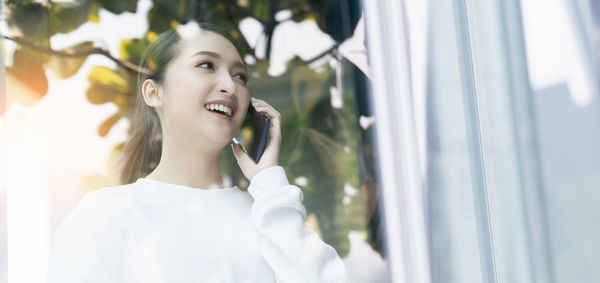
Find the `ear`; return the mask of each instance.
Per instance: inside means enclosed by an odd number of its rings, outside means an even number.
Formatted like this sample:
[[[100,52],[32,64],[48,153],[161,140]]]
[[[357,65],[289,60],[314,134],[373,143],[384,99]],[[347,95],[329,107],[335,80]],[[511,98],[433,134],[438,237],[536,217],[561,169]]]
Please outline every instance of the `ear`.
[[[142,93],[145,103],[149,106],[158,108],[162,107],[163,103],[163,96],[161,92],[160,85],[152,79],[146,79],[142,85]]]

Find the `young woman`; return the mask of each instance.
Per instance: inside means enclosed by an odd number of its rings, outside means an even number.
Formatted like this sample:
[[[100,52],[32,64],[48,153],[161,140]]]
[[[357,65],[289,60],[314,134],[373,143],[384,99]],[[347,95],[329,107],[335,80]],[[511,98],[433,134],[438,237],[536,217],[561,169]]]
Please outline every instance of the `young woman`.
[[[193,37],[183,38],[173,31],[164,32],[150,44],[143,56],[141,66],[152,72],[139,75],[138,84],[139,93],[135,111],[139,120],[133,122],[134,134],[125,149],[122,185],[100,189],[85,195],[57,229],[53,241],[47,275],[48,283],[91,282],[333,282],[346,282],[344,264],[334,249],[322,241],[309,225],[305,226],[306,214],[301,190],[288,182],[284,170],[278,163],[281,140],[281,115],[265,101],[251,98],[246,85],[246,66],[230,36],[214,25],[201,24],[201,30]],[[242,171],[250,182],[247,191],[225,185],[220,174],[219,153],[229,145],[243,122],[250,103],[272,120],[268,144],[258,165],[236,144],[231,147]],[[143,168],[151,162],[152,136],[162,135],[159,163],[149,175],[142,177]]]

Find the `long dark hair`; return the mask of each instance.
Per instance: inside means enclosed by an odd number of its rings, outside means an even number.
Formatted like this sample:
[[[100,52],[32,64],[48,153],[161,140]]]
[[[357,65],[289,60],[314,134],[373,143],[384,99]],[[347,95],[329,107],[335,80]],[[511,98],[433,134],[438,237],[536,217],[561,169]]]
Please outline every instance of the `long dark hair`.
[[[158,36],[148,45],[142,56],[139,66],[151,72],[147,73],[139,72],[137,79],[137,91],[133,103],[130,127],[132,133],[125,145],[120,160],[120,184],[129,184],[150,173],[159,163],[162,150],[162,130],[156,110],[146,104],[143,98],[141,87],[145,80],[151,79],[158,83],[162,83],[168,65],[176,56],[180,52],[179,45],[181,38],[175,30],[169,29]],[[199,27],[203,30],[207,30],[221,35],[234,45],[243,61],[243,54],[239,46],[230,34],[219,26],[208,23],[199,23]]]

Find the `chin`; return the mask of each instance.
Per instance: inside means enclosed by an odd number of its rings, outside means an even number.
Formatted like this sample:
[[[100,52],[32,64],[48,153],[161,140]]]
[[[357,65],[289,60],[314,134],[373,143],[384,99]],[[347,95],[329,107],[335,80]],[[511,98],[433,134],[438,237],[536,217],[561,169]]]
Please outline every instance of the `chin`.
[[[233,136],[229,137],[225,137],[221,139],[216,140],[215,138],[214,142],[219,145],[220,148],[223,148],[227,146],[232,142]]]

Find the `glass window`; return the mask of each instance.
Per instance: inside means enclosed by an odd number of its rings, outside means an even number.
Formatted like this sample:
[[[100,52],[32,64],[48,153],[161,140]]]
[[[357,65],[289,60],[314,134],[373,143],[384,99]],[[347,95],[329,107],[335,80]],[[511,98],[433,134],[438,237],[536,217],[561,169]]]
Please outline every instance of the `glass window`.
[[[599,231],[591,224],[597,217],[597,171],[600,161],[596,146],[598,133],[598,5],[593,1],[418,1],[365,1],[370,59],[372,64],[374,108],[377,118],[376,122],[382,190],[390,252],[389,260],[392,282],[597,282],[597,266],[593,258],[598,251],[595,239]]]
[[[163,32],[172,28],[182,35],[195,33],[200,22],[214,23],[226,29],[239,46],[249,71],[248,87],[253,97],[265,100],[282,114],[282,144],[280,162],[290,182],[302,189],[308,221],[322,239],[333,247],[343,259],[351,282],[385,282],[385,256],[373,133],[373,114],[368,96],[370,87],[366,62],[364,24],[359,24],[362,12],[358,1],[176,1],[90,1],[79,1],[6,1],[1,26],[7,93],[2,115],[6,136],[7,196],[7,220],[8,250],[2,254],[7,257],[11,282],[39,282],[43,278],[51,240],[55,230],[85,194],[107,187],[124,184],[120,162],[126,143],[136,130],[132,121],[137,73],[145,71],[138,66],[144,49]],[[230,149],[226,146],[221,155],[221,171],[225,181],[244,190],[249,186]],[[155,134],[150,138],[149,157],[141,166],[139,177],[147,176],[160,162],[161,134]]]

